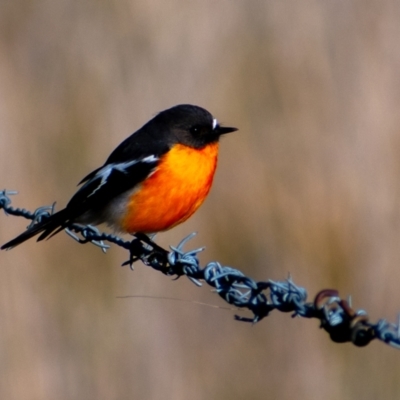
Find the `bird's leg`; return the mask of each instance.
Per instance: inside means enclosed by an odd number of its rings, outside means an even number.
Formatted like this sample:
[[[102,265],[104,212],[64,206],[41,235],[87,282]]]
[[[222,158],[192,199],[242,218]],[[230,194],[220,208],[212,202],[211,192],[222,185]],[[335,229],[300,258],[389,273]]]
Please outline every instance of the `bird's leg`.
[[[137,238],[139,241],[143,242],[147,245],[151,247],[154,250],[152,251],[157,251],[162,253],[166,253],[166,250],[156,244],[153,240],[156,234],[152,234],[148,235],[140,232],[138,232],[133,235],[133,236]]]
[[[129,264],[132,269],[132,264],[139,259],[146,264],[165,273],[168,266],[168,251],[157,245],[148,235],[139,232],[132,235],[135,237],[131,242],[130,256],[130,260],[123,264],[124,265]]]

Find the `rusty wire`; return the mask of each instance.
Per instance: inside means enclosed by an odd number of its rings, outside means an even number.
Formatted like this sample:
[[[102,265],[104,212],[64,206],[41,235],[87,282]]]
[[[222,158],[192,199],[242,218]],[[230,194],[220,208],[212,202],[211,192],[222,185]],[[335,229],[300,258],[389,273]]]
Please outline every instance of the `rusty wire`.
[[[296,285],[290,277],[284,281],[255,281],[236,269],[222,265],[217,262],[211,262],[202,268],[196,255],[205,249],[200,248],[186,252],[182,248],[195,234],[185,237],[176,247],[170,246],[170,252],[159,246],[147,236],[142,234],[135,234],[131,242],[114,235],[105,233],[90,225],[71,224],[66,231],[71,237],[80,243],[91,243],[99,247],[105,252],[109,247],[105,241],[115,244],[129,251],[129,259],[121,265],[128,265],[132,268],[134,262],[140,260],[146,265],[168,276],[180,277],[185,276],[198,286],[204,282],[213,287],[216,293],[228,303],[236,307],[249,309],[253,314],[251,318],[235,315],[235,320],[254,323],[258,322],[269,315],[271,311],[292,312],[292,317],[315,318],[320,320],[320,325],[329,335],[332,341],[339,343],[350,342],[357,346],[367,346],[374,338],[400,350],[400,320],[395,324],[382,319],[375,323],[370,322],[367,313],[363,310],[353,310],[349,300],[341,299],[337,291],[330,289],[321,290],[311,302],[307,302],[307,290]],[[10,196],[18,192],[3,190],[0,194],[0,208],[8,215],[21,216],[32,221],[29,227],[49,217],[54,211],[54,205],[37,208],[34,212],[12,207]]]

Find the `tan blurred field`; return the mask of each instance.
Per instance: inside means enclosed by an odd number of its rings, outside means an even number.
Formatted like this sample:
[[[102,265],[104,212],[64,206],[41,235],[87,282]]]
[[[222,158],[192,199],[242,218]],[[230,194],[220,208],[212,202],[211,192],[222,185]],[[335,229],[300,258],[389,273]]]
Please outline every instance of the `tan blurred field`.
[[[238,268],[256,279],[284,279],[290,271],[295,282],[308,288],[311,296],[327,286],[338,289],[342,295],[353,294],[353,306],[365,308],[374,322],[382,317],[394,321],[400,306],[400,2],[386,0],[284,1],[223,0],[139,1],[3,0],[0,4],[0,188],[18,189],[13,205],[31,209],[56,201],[59,209],[67,202],[82,177],[101,164],[116,145],[159,111],[179,103],[193,103],[207,108],[222,122],[241,129],[222,141],[219,166],[211,194],[203,207],[187,223],[157,237],[160,245],[176,244],[191,231],[200,232],[190,246],[206,245],[202,261],[216,260]],[[308,399],[398,399],[400,395],[400,352],[377,342],[363,349],[332,343],[315,321],[296,319],[276,312],[255,326],[233,321],[233,312],[190,303],[163,300],[156,297],[169,297],[225,305],[216,295],[183,279],[176,282],[137,263],[135,271],[118,267],[128,255],[116,246],[105,255],[92,245],[80,246],[62,233],[46,243],[29,242],[0,256],[0,399],[14,400],[37,399]],[[27,221],[0,214],[0,244],[25,229]],[[118,299],[124,295],[144,295],[156,298]]]

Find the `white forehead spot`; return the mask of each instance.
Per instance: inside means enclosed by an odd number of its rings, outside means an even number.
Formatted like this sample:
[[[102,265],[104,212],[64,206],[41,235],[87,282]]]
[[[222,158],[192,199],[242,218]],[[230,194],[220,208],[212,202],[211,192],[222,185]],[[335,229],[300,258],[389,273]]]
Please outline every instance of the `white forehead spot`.
[[[218,126],[218,123],[217,118],[216,120],[214,117],[212,126],[213,130]]]

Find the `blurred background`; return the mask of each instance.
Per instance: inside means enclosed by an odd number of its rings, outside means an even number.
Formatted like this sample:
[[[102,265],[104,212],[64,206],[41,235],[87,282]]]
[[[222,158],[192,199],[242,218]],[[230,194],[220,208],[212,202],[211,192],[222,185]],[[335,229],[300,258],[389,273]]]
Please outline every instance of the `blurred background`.
[[[199,233],[188,247],[207,246],[201,262],[216,260],[239,269],[258,280],[283,280],[290,272],[295,282],[306,287],[311,297],[322,288],[337,288],[343,296],[353,294],[353,306],[366,309],[374,322],[382,317],[395,321],[400,304],[400,3],[388,0],[282,1],[201,0],[139,1],[4,0],[0,2],[0,188],[20,190],[12,205],[31,209],[57,201],[58,210],[66,204],[82,177],[103,163],[112,149],[159,111],[179,103],[193,103],[207,108],[223,123],[241,128],[222,140],[219,165],[211,194],[204,205],[188,222],[156,238],[162,246],[175,245],[192,230]],[[0,398],[10,400],[33,399],[340,399],[394,399],[400,396],[400,352],[375,341],[362,350],[349,344],[333,344],[314,320],[300,320],[276,312],[255,326],[233,321],[233,311],[162,299],[168,297],[225,306],[207,287],[197,288],[184,278],[176,282],[138,263],[134,272],[120,266],[128,254],[116,246],[105,255],[92,245],[81,246],[62,233],[48,242],[31,241],[0,256]],[[0,244],[24,230],[26,219],[0,215]],[[123,295],[151,296],[155,298],[116,298]]]

